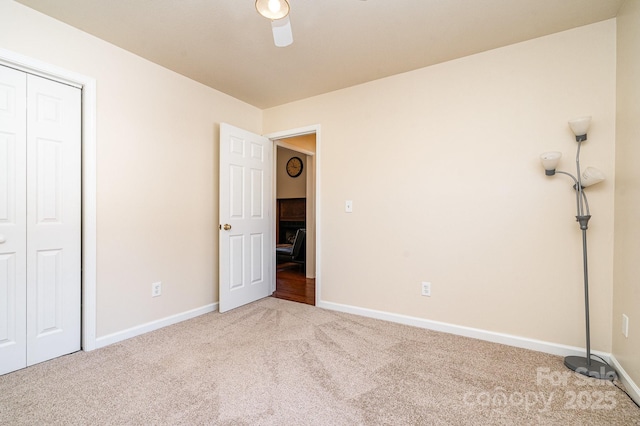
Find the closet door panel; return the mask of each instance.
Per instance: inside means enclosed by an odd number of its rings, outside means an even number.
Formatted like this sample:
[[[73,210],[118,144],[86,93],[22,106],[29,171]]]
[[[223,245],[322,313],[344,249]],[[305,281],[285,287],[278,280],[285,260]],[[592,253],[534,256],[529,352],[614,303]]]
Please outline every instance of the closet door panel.
[[[81,93],[79,89],[29,74],[27,82],[28,116],[27,155],[27,259],[27,361],[29,365],[80,350],[80,331],[81,205],[81,142],[80,121]]]
[[[26,74],[0,65],[0,375],[26,366],[26,193]]]

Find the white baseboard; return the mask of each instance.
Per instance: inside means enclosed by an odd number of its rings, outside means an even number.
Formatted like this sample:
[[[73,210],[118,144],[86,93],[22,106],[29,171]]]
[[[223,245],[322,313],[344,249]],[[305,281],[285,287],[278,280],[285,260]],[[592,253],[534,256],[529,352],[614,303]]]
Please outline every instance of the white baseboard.
[[[624,385],[627,391],[633,400],[638,404],[640,404],[640,387],[635,383],[613,355],[611,355],[611,362],[616,370],[618,374],[619,379]]]
[[[327,309],[408,325],[477,339],[561,356],[584,356],[586,349],[577,347],[564,345],[506,334],[430,320],[398,314],[324,301],[319,301],[316,306]],[[592,353],[600,356],[608,361],[611,354],[593,350]]]
[[[104,336],[96,338],[96,342],[95,349],[101,348],[136,336],[162,328],[171,325],[214,311],[218,309],[218,303],[213,303],[208,305],[164,318],[150,322],[124,330]]]

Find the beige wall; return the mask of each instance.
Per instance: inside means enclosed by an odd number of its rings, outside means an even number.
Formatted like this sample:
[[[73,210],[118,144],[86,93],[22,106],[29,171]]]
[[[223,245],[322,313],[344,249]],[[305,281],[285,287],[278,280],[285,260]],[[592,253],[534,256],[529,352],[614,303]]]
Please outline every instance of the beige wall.
[[[570,171],[576,144],[565,122],[576,115],[593,115],[592,129],[583,150],[583,163],[603,169],[609,180],[589,190],[592,213],[589,235],[592,312],[592,339],[594,350],[613,351],[639,382],[637,352],[638,285],[634,285],[633,207],[640,204],[631,158],[637,153],[632,142],[638,89],[631,72],[638,68],[638,2],[628,2],[619,22],[620,58],[629,55],[629,63],[619,59],[618,176],[614,175],[616,23],[612,20],[460,59],[264,111],[203,86],[13,2],[0,2],[0,46],[97,79],[98,255],[98,337],[217,302],[218,122],[226,122],[260,134],[318,124],[322,126],[321,164],[322,300],[386,311],[575,346],[584,346],[580,232],[574,220],[573,190],[564,176],[545,177],[537,159],[541,152],[554,149],[564,152],[562,167]],[[617,185],[617,219],[614,305],[613,187]],[[623,311],[631,317],[630,339],[619,339],[619,319]],[[419,282],[432,281],[432,298],[419,297]],[[163,281],[163,297],[150,299],[150,283]],[[344,214],[345,199],[354,200],[354,213]]]
[[[217,302],[218,212],[218,122],[225,122],[260,133],[262,114],[258,109],[158,66],[102,41],[11,1],[1,1],[0,6],[0,47],[94,78],[97,84],[97,338],[102,336]],[[163,282],[162,297],[151,299],[151,282]]]
[[[640,383],[640,265],[638,261],[640,257],[640,230],[638,221],[640,208],[640,168],[637,163],[640,158],[640,80],[640,2],[636,0],[627,0],[619,12],[617,23],[617,115],[616,160],[615,225],[613,312],[613,354],[636,384]],[[629,333],[627,339],[621,334],[622,314],[626,314],[629,319]]]
[[[300,153],[283,147],[277,147],[277,164],[276,177],[277,189],[277,198],[306,198],[306,182],[308,167],[306,155]],[[303,169],[301,175],[294,178],[288,175],[286,168],[286,163],[293,157],[297,157],[301,159],[303,163]]]
[[[321,300],[385,311],[584,348],[584,317],[581,236],[575,217],[575,199],[571,182],[563,176],[546,178],[539,162],[539,154],[550,149],[563,151],[562,169],[573,170],[576,143],[566,120],[585,114],[593,115],[593,125],[583,149],[583,163],[603,169],[609,180],[589,190],[592,215],[589,237],[592,308],[592,347],[610,352],[612,307],[616,33],[615,19],[591,25],[296,102],[264,111],[265,134],[320,123],[322,131],[318,166],[320,182],[320,252]],[[420,296],[420,281],[432,281],[432,297]],[[344,213],[344,200],[353,200],[353,214]]]

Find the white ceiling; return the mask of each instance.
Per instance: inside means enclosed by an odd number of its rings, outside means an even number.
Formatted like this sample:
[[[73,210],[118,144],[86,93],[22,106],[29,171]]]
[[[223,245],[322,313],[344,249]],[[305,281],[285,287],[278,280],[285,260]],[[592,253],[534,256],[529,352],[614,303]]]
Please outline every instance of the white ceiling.
[[[253,0],[16,0],[21,3],[105,40],[163,66],[260,108],[270,107],[526,40],[615,17],[623,0],[290,0],[290,17],[294,41],[291,46],[280,48],[274,47],[270,22],[256,13]]]

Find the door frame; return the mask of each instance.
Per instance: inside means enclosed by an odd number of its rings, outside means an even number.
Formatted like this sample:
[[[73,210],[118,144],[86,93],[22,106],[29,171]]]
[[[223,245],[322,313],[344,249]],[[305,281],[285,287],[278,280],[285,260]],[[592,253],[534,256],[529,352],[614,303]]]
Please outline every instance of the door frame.
[[[96,349],[96,319],[97,315],[96,300],[96,274],[97,270],[96,259],[97,250],[96,191],[96,82],[93,78],[64,69],[56,66],[0,47],[0,64],[25,72],[79,88],[82,94],[81,101],[81,148],[82,152],[81,161],[82,211],[81,238],[81,347],[83,351],[90,351]]]
[[[314,155],[315,159],[314,175],[315,211],[314,210],[315,220],[315,293],[316,307],[321,301],[321,236],[321,181],[320,177],[321,171],[321,126],[319,124],[265,134],[264,136],[271,140],[274,145],[274,154],[278,145],[293,149],[308,155],[311,154],[299,148],[289,146],[279,142],[280,140],[315,133],[316,137],[316,147]],[[272,178],[273,194],[273,199],[272,212],[276,212],[277,195],[276,180],[277,176],[276,169],[276,155],[273,155],[274,162]],[[276,272],[276,258],[274,254],[272,261],[273,263],[273,290],[275,291],[276,280],[275,276]],[[272,228],[272,235],[273,241],[277,241],[275,234],[275,216]]]

